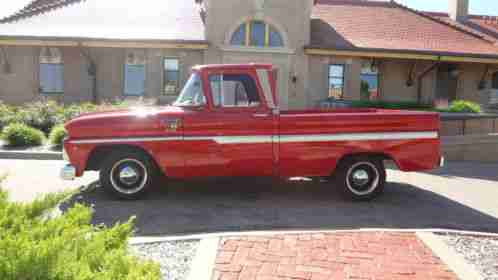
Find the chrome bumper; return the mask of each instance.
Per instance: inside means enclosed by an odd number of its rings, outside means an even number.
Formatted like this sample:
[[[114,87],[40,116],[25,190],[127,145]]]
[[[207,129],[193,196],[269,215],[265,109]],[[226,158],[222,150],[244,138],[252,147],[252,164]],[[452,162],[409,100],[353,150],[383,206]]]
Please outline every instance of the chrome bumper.
[[[71,181],[75,179],[76,175],[76,169],[74,166],[70,165],[67,165],[61,169],[60,177],[64,180],[66,180]]]

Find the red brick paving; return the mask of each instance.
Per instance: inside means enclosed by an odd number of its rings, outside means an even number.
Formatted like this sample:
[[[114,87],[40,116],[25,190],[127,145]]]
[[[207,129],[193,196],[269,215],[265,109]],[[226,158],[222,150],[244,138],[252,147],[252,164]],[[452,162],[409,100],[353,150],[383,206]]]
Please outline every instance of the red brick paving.
[[[212,280],[296,280],[300,279],[311,280],[343,280],[348,279],[369,280],[388,280],[406,279],[410,280],[421,279],[425,280],[434,279],[456,280],[457,278],[439,258],[412,233],[360,232],[362,233],[306,234],[294,234],[257,237],[252,236],[223,238],[220,243]]]

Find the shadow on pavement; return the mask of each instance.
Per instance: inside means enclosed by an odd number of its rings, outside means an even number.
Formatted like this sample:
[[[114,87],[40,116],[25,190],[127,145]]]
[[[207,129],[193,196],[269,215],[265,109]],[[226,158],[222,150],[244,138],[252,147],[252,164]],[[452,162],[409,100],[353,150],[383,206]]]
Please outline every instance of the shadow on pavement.
[[[471,178],[498,182],[498,163],[486,163],[467,161],[451,161],[447,162],[445,166],[436,170],[428,172],[430,174],[449,178],[456,177]]]
[[[95,210],[93,223],[111,225],[119,221],[126,221],[131,216],[136,216],[137,236],[204,233],[225,231],[266,230],[284,229],[289,230],[381,228],[423,229],[436,228],[493,232],[498,234],[498,220],[490,216],[432,192],[408,184],[391,183],[387,184],[385,194],[378,199],[368,203],[354,203],[346,200],[327,182],[273,182],[269,180],[240,179],[219,181],[182,183],[176,182],[152,191],[148,196],[138,201],[120,201],[110,197],[98,187],[75,196],[69,204],[76,202],[93,205]]]

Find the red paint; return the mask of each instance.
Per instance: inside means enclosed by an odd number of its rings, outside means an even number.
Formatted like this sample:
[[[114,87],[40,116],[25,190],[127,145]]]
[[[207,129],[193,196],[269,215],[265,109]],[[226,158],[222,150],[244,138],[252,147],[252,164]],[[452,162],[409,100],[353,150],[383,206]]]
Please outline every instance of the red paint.
[[[327,111],[313,110],[288,110],[275,114],[268,108],[256,70],[263,69],[267,71],[274,100],[276,96],[275,82],[272,78],[272,69],[271,65],[213,65],[196,67],[192,70],[198,73],[202,79],[207,105],[201,108],[177,107],[169,106],[145,112],[132,110],[100,113],[84,115],[66,124],[69,136],[64,145],[71,162],[77,168],[77,176],[81,176],[86,168],[87,161],[92,151],[99,146],[129,145],[141,148],[150,154],[167,176],[175,178],[186,178],[216,176],[277,176],[281,177],[304,176],[327,176],[333,172],[339,159],[347,155],[359,153],[380,153],[391,157],[403,171],[416,171],[432,169],[439,165],[440,155],[440,139],[391,140],[281,143],[277,140],[280,135],[318,135],[322,134],[416,132],[439,131],[439,117],[437,113],[366,109],[340,109]],[[214,108],[208,81],[208,75],[218,73],[241,73],[248,74],[256,81],[258,93],[262,101],[260,107],[248,108]],[[218,137],[221,136],[263,136],[274,137],[275,141],[266,143],[254,143],[220,144],[211,139],[190,139],[194,137]],[[103,144],[96,143],[74,144],[73,140],[100,139],[123,139],[131,137],[176,137],[166,141],[137,141]],[[176,131],[168,130],[167,125],[178,120],[180,125]]]

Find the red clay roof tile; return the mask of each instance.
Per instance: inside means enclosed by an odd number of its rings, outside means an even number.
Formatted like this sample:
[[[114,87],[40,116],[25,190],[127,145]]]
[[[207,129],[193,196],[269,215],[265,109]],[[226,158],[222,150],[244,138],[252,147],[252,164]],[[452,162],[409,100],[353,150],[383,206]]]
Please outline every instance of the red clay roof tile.
[[[318,0],[312,12],[311,47],[338,49],[372,49],[423,52],[442,54],[452,54],[488,56],[498,56],[498,48],[479,34],[459,27],[450,25],[444,22],[417,11],[409,9],[393,2],[388,2],[353,0]]]

